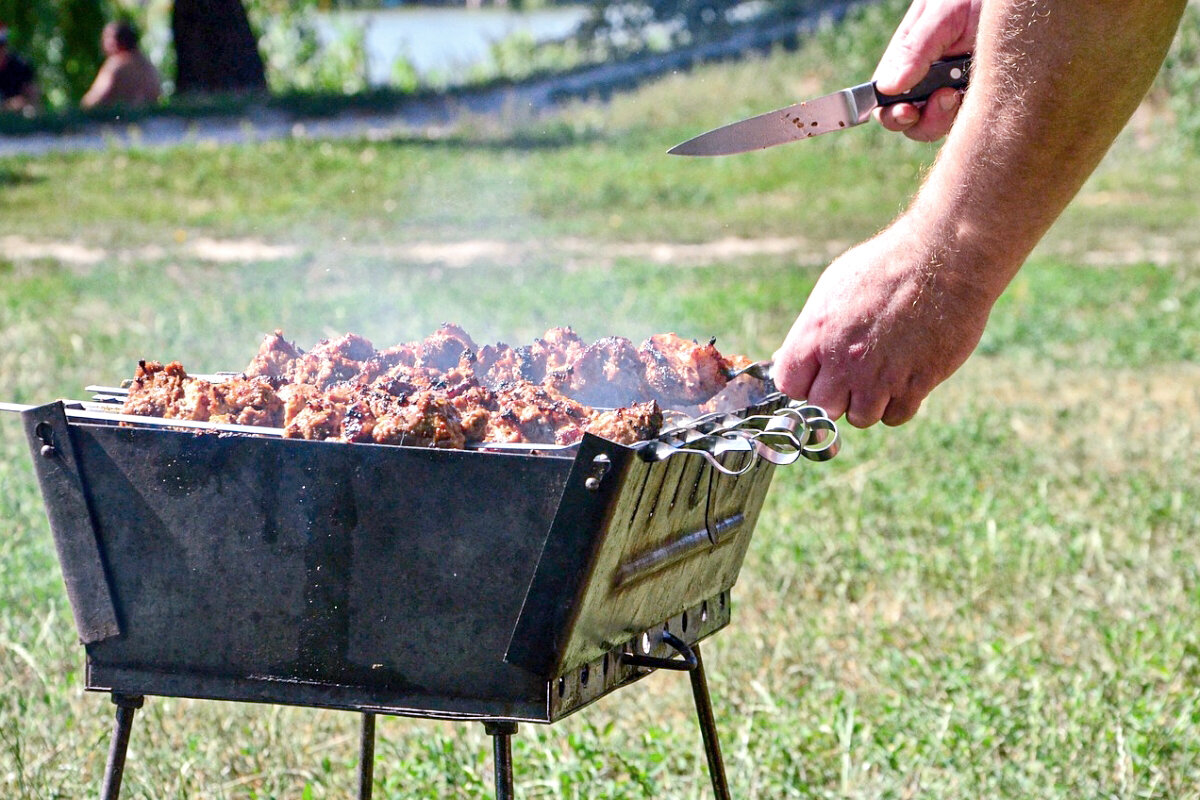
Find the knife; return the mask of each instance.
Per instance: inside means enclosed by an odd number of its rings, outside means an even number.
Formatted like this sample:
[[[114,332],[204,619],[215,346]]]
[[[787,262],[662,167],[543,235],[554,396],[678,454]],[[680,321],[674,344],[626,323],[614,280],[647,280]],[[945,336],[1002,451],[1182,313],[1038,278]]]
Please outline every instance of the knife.
[[[894,96],[879,93],[873,81],[717,128],[679,144],[669,150],[669,154],[691,156],[718,156],[752,151],[851,127],[865,122],[875,108],[903,102],[918,103],[926,100],[935,90],[945,87],[960,89],[967,86],[971,55],[933,62],[925,78],[909,91]]]

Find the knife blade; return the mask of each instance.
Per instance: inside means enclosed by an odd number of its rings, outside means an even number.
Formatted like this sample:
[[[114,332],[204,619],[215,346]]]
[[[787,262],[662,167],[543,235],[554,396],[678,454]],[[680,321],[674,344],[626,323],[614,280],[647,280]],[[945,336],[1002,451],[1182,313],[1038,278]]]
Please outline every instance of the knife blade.
[[[867,121],[875,108],[903,102],[918,103],[925,101],[937,89],[945,87],[960,89],[967,86],[971,55],[934,62],[925,78],[909,91],[895,95],[881,94],[872,81],[720,127],[683,142],[670,149],[668,154],[688,156],[715,156],[749,152],[852,127]]]

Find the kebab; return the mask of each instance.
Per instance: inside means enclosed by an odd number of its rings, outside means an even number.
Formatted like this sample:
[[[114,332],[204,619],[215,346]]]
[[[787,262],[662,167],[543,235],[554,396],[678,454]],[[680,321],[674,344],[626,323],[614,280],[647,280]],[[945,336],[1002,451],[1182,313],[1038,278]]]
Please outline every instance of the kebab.
[[[625,445],[655,437],[663,426],[663,408],[694,414],[743,406],[763,391],[762,382],[748,374],[729,380],[730,374],[750,363],[746,357],[721,355],[711,340],[704,345],[672,333],[652,335],[638,347],[623,337],[605,337],[589,345],[569,328],[552,328],[528,346],[479,345],[459,326],[447,323],[424,339],[379,350],[367,339],[352,333],[322,341],[306,352],[284,338],[279,330],[267,336],[244,371],[221,382],[189,375],[179,362],[140,361],[123,408],[125,414],[282,428],[287,438],[458,448],[481,443],[574,444],[588,432]]]

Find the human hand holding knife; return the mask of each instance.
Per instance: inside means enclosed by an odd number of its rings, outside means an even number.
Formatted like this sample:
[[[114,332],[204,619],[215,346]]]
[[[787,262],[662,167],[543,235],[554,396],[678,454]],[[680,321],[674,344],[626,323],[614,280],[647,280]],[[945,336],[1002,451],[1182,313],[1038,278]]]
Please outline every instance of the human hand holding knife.
[[[748,152],[855,126],[868,120],[874,109],[902,103],[922,103],[940,88],[964,89],[968,83],[971,55],[966,55],[934,62],[925,77],[909,91],[896,95],[881,94],[873,81],[717,128],[673,147],[668,152],[675,155],[700,156],[714,156]]]

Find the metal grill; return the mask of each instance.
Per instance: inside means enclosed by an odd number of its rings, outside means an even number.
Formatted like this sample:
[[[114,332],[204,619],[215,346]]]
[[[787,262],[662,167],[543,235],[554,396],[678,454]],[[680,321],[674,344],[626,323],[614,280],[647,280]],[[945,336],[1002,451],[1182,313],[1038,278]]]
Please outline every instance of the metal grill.
[[[81,642],[87,651],[86,688],[111,693],[118,709],[103,798],[117,800],[133,714],[146,694],[350,709],[363,715],[361,798],[370,798],[375,713],[483,722],[495,739],[497,797],[512,796],[511,738],[518,722],[552,723],[659,668],[689,670],[715,791],[728,798],[698,643],[731,621],[730,597],[775,467],[802,459],[825,460],[837,452],[837,431],[820,410],[774,395],[741,412],[686,421],[651,441],[627,447],[590,435],[571,447],[488,445],[472,452],[283,439],[278,432],[114,415],[103,403],[55,403],[38,407],[0,406],[21,412]]]

